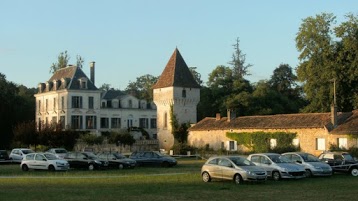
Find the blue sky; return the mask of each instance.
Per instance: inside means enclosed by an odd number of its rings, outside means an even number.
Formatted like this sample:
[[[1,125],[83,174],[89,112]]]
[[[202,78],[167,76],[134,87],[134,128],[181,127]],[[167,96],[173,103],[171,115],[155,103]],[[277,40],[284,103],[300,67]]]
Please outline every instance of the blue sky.
[[[49,70],[52,63],[56,62],[59,53],[67,50],[71,58],[70,63],[76,64],[76,55],[80,55],[86,60],[83,69],[89,76],[89,62],[96,61],[96,84],[99,88],[105,82],[116,88],[125,89],[129,82],[145,74],[160,75],[175,48],[178,47],[188,66],[195,66],[205,82],[215,67],[219,65],[228,65],[234,50],[232,46],[238,36],[240,40],[240,48],[246,55],[246,62],[253,65],[249,70],[252,75],[245,77],[253,82],[264,79],[269,79],[274,69],[282,63],[286,63],[295,68],[298,64],[298,54],[295,44],[295,38],[303,18],[326,12],[330,12],[337,16],[337,22],[345,20],[344,15],[350,13],[357,14],[358,1],[354,0],[295,0],[246,0],[183,0],[177,1],[165,0],[53,0],[0,0],[0,72],[6,75],[7,80],[30,87],[37,87],[38,83],[47,81],[51,76]]]

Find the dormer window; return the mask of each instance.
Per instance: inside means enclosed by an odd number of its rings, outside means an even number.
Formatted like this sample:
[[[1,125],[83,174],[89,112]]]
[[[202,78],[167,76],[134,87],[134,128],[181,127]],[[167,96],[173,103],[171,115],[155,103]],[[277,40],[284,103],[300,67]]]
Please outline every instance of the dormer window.
[[[80,78],[79,81],[80,89],[87,89],[87,81],[89,81],[85,78]]]

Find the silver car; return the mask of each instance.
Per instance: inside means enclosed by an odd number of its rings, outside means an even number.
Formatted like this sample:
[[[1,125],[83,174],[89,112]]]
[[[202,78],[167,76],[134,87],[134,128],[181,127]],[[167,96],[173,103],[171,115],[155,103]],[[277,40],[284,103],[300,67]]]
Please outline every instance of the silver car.
[[[69,163],[65,160],[58,159],[54,154],[48,153],[30,153],[26,155],[25,155],[20,165],[20,166],[23,171],[27,171],[30,169],[47,170],[52,171],[59,170],[63,170],[65,171],[69,169]]]
[[[306,175],[306,177],[317,176],[331,176],[333,172],[331,167],[327,164],[323,162],[322,162],[315,156],[311,154],[302,152],[289,152],[287,153],[281,154],[288,158],[291,162],[302,165],[305,167]]]
[[[249,160],[254,163],[254,164],[263,168],[267,171],[268,176],[273,178],[275,180],[280,180],[281,178],[285,178],[289,179],[294,178],[304,178],[305,176],[305,170],[303,166],[302,165],[298,165],[290,162],[288,159],[281,155],[276,153],[261,153],[259,154],[252,154],[248,156],[248,160]]]
[[[240,184],[244,181],[266,181],[267,177],[266,171],[247,160],[246,158],[238,156],[215,156],[217,157],[212,157],[208,159],[204,165],[202,166],[201,171],[202,178],[204,182],[209,182],[213,179],[233,180],[236,184]]]
[[[34,151],[30,149],[26,148],[16,148],[12,150],[9,156],[9,157],[13,162],[17,163],[21,163],[22,160],[25,155],[30,153],[34,153]]]

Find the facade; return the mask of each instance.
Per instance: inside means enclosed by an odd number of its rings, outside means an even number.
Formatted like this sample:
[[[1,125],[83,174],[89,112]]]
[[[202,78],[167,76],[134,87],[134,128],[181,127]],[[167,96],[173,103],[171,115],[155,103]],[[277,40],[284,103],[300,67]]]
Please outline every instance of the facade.
[[[178,120],[179,124],[186,123],[197,123],[197,105],[200,100],[200,86],[195,80],[178,49],[176,48],[157,82],[153,87],[153,100],[157,107],[157,113],[158,139],[160,148],[168,150],[174,145],[174,138],[172,134],[172,129],[170,115],[171,117],[171,107],[173,107],[173,112]]]
[[[62,128],[89,131],[98,135],[104,131],[113,131],[121,129],[141,127],[145,129],[153,139],[156,137],[156,106],[152,103],[148,103],[144,100],[140,100],[133,96],[114,90],[103,91],[98,89],[95,85],[95,62],[90,63],[90,80],[81,69],[75,66],[68,66],[55,72],[49,80],[45,83],[40,83],[38,87],[38,92],[35,96],[36,100],[36,121],[39,127],[43,124],[48,125],[52,123],[61,123]]]
[[[190,130],[188,140],[189,144],[196,147],[203,147],[208,146],[216,150],[221,149],[232,151],[236,151],[240,150],[245,151],[248,149],[236,143],[237,142],[225,136],[227,132],[234,132],[239,134],[243,132],[278,132],[297,133],[297,138],[293,140],[292,144],[300,147],[302,151],[318,155],[324,151],[329,150],[331,144],[338,147],[347,149],[351,147],[358,147],[358,110],[344,113],[337,113],[333,108],[331,113],[312,113],[290,114],[285,114],[258,116],[248,116],[236,117],[228,112],[228,117],[222,117],[218,114],[216,118],[205,118],[189,129]],[[268,139],[271,146],[275,146],[277,142],[273,139]]]

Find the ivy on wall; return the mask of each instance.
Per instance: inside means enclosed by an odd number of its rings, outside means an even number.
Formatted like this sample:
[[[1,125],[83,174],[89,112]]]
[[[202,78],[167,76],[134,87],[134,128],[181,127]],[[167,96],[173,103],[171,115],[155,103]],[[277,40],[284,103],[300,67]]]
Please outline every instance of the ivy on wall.
[[[226,135],[229,138],[237,142],[238,145],[242,145],[248,148],[253,152],[272,152],[281,153],[291,151],[298,151],[301,149],[292,144],[293,140],[297,135],[296,133],[282,132],[251,132],[253,133],[245,132],[236,133],[234,132],[227,132]],[[277,145],[271,149],[270,145],[270,139],[276,139]]]

